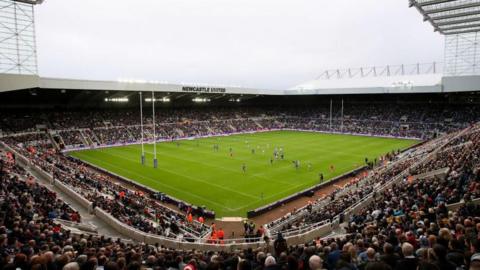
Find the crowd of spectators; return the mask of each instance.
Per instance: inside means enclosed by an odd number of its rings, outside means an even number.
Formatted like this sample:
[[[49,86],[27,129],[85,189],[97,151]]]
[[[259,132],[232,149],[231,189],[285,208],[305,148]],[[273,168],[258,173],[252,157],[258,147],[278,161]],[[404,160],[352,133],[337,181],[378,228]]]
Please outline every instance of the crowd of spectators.
[[[115,177],[94,169],[73,158],[64,156],[51,149],[37,148],[35,152],[27,151],[26,149],[12,145],[13,148],[28,158],[35,164],[48,173],[52,173],[55,181],[59,181],[71,188],[91,202],[96,206],[106,211],[119,220],[140,230],[149,233],[161,235],[166,237],[183,239],[187,240],[201,238],[209,229],[209,227],[195,220],[190,222],[186,219],[189,209],[183,209],[186,211],[178,212],[164,206],[154,199],[140,191],[122,186]]]
[[[20,148],[26,151],[34,152],[37,147],[44,149],[47,149],[52,147],[51,141],[48,137],[47,133],[43,132],[31,132],[27,133],[23,133],[12,136],[4,137],[0,139],[10,145],[15,145]]]
[[[358,120],[346,119],[343,121],[335,119],[331,122],[327,119],[300,118],[296,116],[279,116],[279,117],[257,118],[259,117],[247,118],[225,119],[206,121],[191,120],[175,123],[157,123],[156,128],[156,134],[157,140],[168,140],[181,138],[224,134],[228,134],[236,132],[245,132],[278,129],[297,129],[344,133],[417,138],[427,139],[436,136],[441,133],[452,131],[458,128],[446,125],[422,123],[399,124],[394,122],[375,120]],[[122,126],[95,128],[89,132],[85,132],[86,137],[90,136],[90,141],[106,145],[119,144],[137,142],[141,139],[141,127],[137,125],[131,126]],[[153,140],[153,132],[152,123],[147,121],[144,127],[144,140]],[[78,144],[78,141],[70,140],[74,131],[70,131],[70,134],[65,134],[68,139],[64,139],[67,146]],[[95,136],[91,136],[94,132]]]
[[[272,232],[297,229],[324,221],[331,221],[336,217],[342,222],[343,216],[341,216],[345,210],[369,195],[375,194],[374,190],[401,173],[406,172],[402,177],[405,185],[409,184],[413,176],[445,167],[450,168],[448,174],[441,178],[426,179],[417,186],[416,194],[423,196],[429,196],[430,200],[447,204],[455,203],[480,197],[480,181],[479,177],[480,167],[480,127],[474,126],[467,133],[457,137],[447,144],[432,158],[419,163],[413,169],[412,166],[423,157],[436,146],[440,144],[443,140],[432,141],[418,148],[404,156],[393,156],[394,160],[389,160],[389,166],[380,166],[372,170],[368,177],[356,177],[342,189],[338,188],[327,197],[323,197],[274,221],[268,225]],[[388,201],[387,198],[399,198],[394,194],[398,194],[399,185],[387,190],[393,194],[386,194],[381,198],[393,205],[403,205],[404,202]],[[396,215],[404,212],[395,210]]]
[[[346,104],[342,115],[337,107],[330,120],[329,107],[321,106],[310,108],[287,107],[283,108],[240,107],[210,108],[191,108],[159,109],[156,113],[157,135],[158,139],[170,139],[179,137],[208,135],[241,131],[253,131],[261,129],[287,128],[391,136],[426,138],[431,138],[441,133],[450,132],[467,126],[480,118],[477,108],[473,106],[456,107],[452,106],[436,106],[432,104],[428,106],[419,106],[419,104],[361,104]],[[87,142],[106,144],[122,143],[140,140],[140,116],[138,110],[126,109],[118,110],[60,111],[49,111],[41,113],[21,112],[6,113],[0,124],[0,129],[4,134],[17,133],[23,131],[36,131],[35,126],[42,125],[51,130],[60,130],[85,129],[84,135],[89,138],[92,132],[96,134],[96,138],[90,138]],[[79,134],[72,131],[63,131],[61,135],[67,146],[84,143]],[[146,130],[145,137],[152,139],[151,125],[153,120],[150,115],[144,114],[143,122]],[[30,121],[30,127],[25,123]]]
[[[135,142],[136,141],[130,133],[128,128],[113,127],[111,128],[97,128],[92,130],[92,134],[94,132],[96,139],[97,137],[101,144],[110,145],[112,144],[123,143]]]
[[[57,197],[55,192],[51,191],[38,183],[35,177],[31,175],[21,167],[14,162],[14,156],[6,155],[2,150],[2,159],[0,159],[0,179],[1,183],[0,190],[0,204],[2,223],[11,225],[16,224],[21,221],[26,222],[31,222],[40,221],[44,218],[51,219],[57,218],[75,222],[80,222],[80,215]]]
[[[58,134],[60,135],[63,140],[63,143],[66,145],[70,145],[74,146],[85,145],[84,140],[83,142],[82,136],[79,130],[60,130]]]
[[[80,223],[80,214],[57,198],[55,194],[36,182],[34,177],[14,163],[15,155],[2,153],[0,164],[0,269],[45,269],[49,270],[124,269],[214,270],[219,269],[258,270],[381,269],[480,269],[480,208],[474,203],[480,194],[480,126],[473,126],[465,130],[453,133],[431,141],[404,154],[392,155],[367,175],[355,179],[346,186],[268,225],[275,232],[304,227],[314,223],[337,218],[345,225],[346,234],[331,238],[314,240],[299,246],[288,246],[281,233],[272,236],[272,246],[263,245],[257,249],[217,252],[170,250],[158,245],[128,244],[99,236],[72,235],[53,221],[54,217]],[[189,210],[182,212],[171,209],[140,191],[118,183],[118,179],[57,152],[50,143],[45,131],[1,138],[1,139],[42,169],[92,202],[95,208],[101,208],[122,222],[145,232],[169,237],[196,239],[208,233],[209,227],[196,220],[189,220]],[[323,129],[330,128],[330,121],[320,112],[297,112],[293,110],[279,115],[268,112],[257,118],[259,111],[239,111],[227,110],[215,115],[184,110],[182,114],[163,115],[171,118],[160,124],[159,136],[168,138],[276,128]],[[444,111],[437,115],[427,110],[416,110],[402,120],[395,122],[399,114],[408,114],[408,107],[383,116],[382,120],[390,123],[383,125],[374,117],[383,109],[371,105],[358,115],[361,119],[350,116],[340,122],[340,132],[348,132],[421,137],[429,133],[440,117],[472,121],[476,113],[468,110],[464,113]],[[86,134],[103,143],[136,141],[140,136],[134,113],[124,115],[120,120],[114,111],[90,118],[75,122],[75,126],[90,129]],[[372,201],[359,211],[343,217],[344,211],[368,196],[372,196]],[[413,118],[422,120],[411,123],[417,133],[401,133],[392,123],[406,123]],[[441,168],[449,168],[447,175],[417,179],[409,176],[430,172]],[[50,122],[50,127],[65,128],[76,118],[77,113],[69,113],[66,120]],[[445,132],[462,127],[465,123],[457,125],[438,125],[437,131]],[[377,188],[400,176],[400,180],[379,192]],[[123,121],[124,128],[109,123]],[[458,202],[462,204],[451,209],[446,206]],[[61,113],[49,119],[63,119]],[[147,126],[145,134],[152,134]]]
[[[413,156],[396,161],[397,156],[387,162],[393,162],[387,166],[378,167],[371,171],[369,176],[365,175],[356,176],[348,183],[343,187],[337,187],[329,196],[325,196],[315,201],[311,202],[306,206],[300,209],[296,209],[282,217],[276,220],[267,225],[273,233],[277,231],[295,230],[325,221],[331,222],[335,217],[342,219],[339,215],[345,210],[372,193],[376,187],[381,186],[394,177],[411,166],[419,157]]]
[[[51,212],[56,208],[58,217],[78,221],[81,217],[75,217],[75,212],[56,199],[54,194],[31,180],[26,172],[12,162],[2,160],[0,164],[2,185],[0,191],[0,264],[0,269],[65,270],[138,270],[143,269],[168,270],[255,270],[342,270],[346,269],[359,270],[393,269],[398,270],[423,269],[446,270],[465,269],[477,270],[480,266],[480,208],[467,198],[464,205],[457,209],[448,211],[444,204],[424,197],[435,184],[431,182],[408,183],[404,182],[377,196],[370,208],[355,216],[355,220],[349,223],[347,234],[313,240],[301,245],[289,245],[281,235],[276,236],[271,246],[263,245],[255,249],[233,250],[220,252],[191,250],[177,250],[165,248],[159,244],[153,245],[126,242],[95,235],[75,235],[53,222]]]
[[[177,110],[158,112],[156,119],[156,131],[157,139],[172,139],[184,137],[200,136],[262,130],[286,128],[348,133],[403,137],[426,138],[434,137],[441,133],[450,132],[466,126],[475,114],[468,110],[464,111],[465,116],[462,121],[462,113],[454,113],[447,110],[442,110],[434,117],[432,112],[419,110],[409,110],[408,108],[383,110],[383,106],[361,105],[363,106],[349,108],[350,114],[342,116],[336,114],[329,119],[328,114],[322,107],[315,110],[306,110],[288,109],[278,113],[268,110],[241,110],[222,109],[213,112],[200,110],[194,113],[187,110]],[[139,117],[135,112],[129,111],[123,114],[110,112],[105,113],[105,121],[101,122],[101,128],[92,129],[103,144],[123,143],[137,141],[141,138],[141,130],[139,126]],[[144,139],[153,139],[152,124],[152,119],[147,117],[144,121]],[[100,122],[91,122],[89,126],[94,126]],[[384,111],[397,112],[385,114]],[[110,126],[104,123],[116,123]]]

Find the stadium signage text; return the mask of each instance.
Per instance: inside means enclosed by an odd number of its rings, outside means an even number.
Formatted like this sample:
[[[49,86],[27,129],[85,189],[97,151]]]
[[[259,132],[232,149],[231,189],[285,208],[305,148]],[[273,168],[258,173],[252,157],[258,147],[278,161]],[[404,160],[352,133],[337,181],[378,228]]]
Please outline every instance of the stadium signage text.
[[[211,93],[225,93],[227,89],[223,88],[207,87],[199,87],[183,86],[182,89],[183,92],[192,92]]]

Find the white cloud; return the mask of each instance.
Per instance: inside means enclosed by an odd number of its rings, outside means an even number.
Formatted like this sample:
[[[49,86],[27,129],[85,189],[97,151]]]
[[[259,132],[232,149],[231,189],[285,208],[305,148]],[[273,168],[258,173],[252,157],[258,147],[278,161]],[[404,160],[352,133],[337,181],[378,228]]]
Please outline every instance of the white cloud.
[[[408,0],[339,0],[331,1],[309,0],[195,0],[101,0],[49,0],[37,7],[36,17],[39,54],[39,71],[42,76],[66,77],[90,79],[116,79],[121,77],[178,82],[182,81],[240,85],[258,88],[284,89],[316,77],[323,69],[374,65],[425,62],[442,60],[443,51],[443,37],[433,31],[429,23],[424,23],[416,10],[408,8]]]

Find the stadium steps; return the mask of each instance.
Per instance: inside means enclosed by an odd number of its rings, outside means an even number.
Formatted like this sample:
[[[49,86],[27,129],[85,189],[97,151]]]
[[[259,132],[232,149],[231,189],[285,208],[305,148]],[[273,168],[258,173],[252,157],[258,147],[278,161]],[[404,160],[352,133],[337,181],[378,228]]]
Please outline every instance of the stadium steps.
[[[346,230],[344,228],[348,227],[348,222],[344,222],[344,223],[339,224],[339,226],[335,227],[332,231],[333,234],[338,235],[344,235],[346,234]]]
[[[209,134],[214,134],[215,133],[213,129],[209,126],[206,126],[207,129]]]
[[[89,137],[87,140],[87,135],[86,137],[83,131],[84,130],[79,130],[80,136],[84,145],[88,145],[89,146],[93,145],[93,143],[91,139],[89,141]]]
[[[61,136],[59,132],[57,132],[56,135],[58,138],[60,142],[63,146],[66,146],[65,141],[64,141],[62,136]]]
[[[124,129],[127,133],[129,137],[129,139],[134,141],[136,140],[134,135],[133,135],[131,131],[128,127],[124,127],[126,128]]]
[[[90,130],[91,137],[89,134],[89,136],[92,140],[93,142],[99,145],[100,144],[100,140],[99,139],[93,131],[94,130]]]
[[[55,149],[59,150],[60,148],[56,141],[55,140],[52,134],[48,131],[47,133],[52,145],[56,148]]]
[[[265,128],[257,121],[259,120],[253,120],[254,123],[261,129]]]
[[[90,136],[84,135],[86,134],[82,131],[84,130],[79,130],[80,134],[81,139],[82,137],[82,142],[86,145],[93,145],[93,142],[91,138],[90,140]]]
[[[153,135],[148,129],[144,129],[144,138],[147,139],[153,139]]]
[[[52,191],[56,192],[57,196],[74,209],[80,214],[82,220],[81,224],[85,225],[82,227],[86,227],[95,228],[99,235],[106,235],[104,236],[115,238],[130,239],[129,235],[123,235],[117,232],[116,230],[94,215],[91,215],[88,211],[88,209],[82,206],[69,196],[54,185],[51,184],[44,176],[39,174],[35,171],[28,167],[22,165],[22,167],[37,179],[39,183],[43,185]]]
[[[101,144],[105,143],[102,137],[102,136],[97,135],[97,133],[95,131],[97,130],[93,129],[92,130],[92,134],[96,137],[98,142],[100,143],[98,144]]]
[[[184,137],[184,133],[181,129],[177,128],[173,129],[175,130],[175,133],[181,137]]]

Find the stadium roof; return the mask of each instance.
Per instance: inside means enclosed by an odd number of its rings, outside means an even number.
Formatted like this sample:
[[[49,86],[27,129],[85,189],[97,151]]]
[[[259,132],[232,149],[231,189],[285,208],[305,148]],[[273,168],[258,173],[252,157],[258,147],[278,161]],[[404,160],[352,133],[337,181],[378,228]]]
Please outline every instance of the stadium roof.
[[[436,93],[447,92],[476,91],[480,90],[480,86],[473,84],[480,76],[446,76],[442,72],[444,63],[434,62],[432,63],[421,63],[405,65],[397,65],[375,66],[327,70],[323,71],[316,79],[308,81],[291,88],[284,93],[287,94],[315,94],[319,95],[332,94],[370,94],[403,93]],[[451,83],[453,78],[456,83],[454,87]]]
[[[282,91],[248,88],[237,86],[210,85],[190,83],[170,83],[154,81],[138,80],[119,80],[115,81],[97,80],[87,80],[60,78],[53,78],[41,77],[37,75],[17,74],[12,74],[0,73],[0,92],[28,89],[54,89],[77,90],[105,90],[120,91],[171,92],[201,94],[227,94],[268,95],[283,94]]]
[[[219,86],[175,84],[135,81],[102,81],[54,78],[47,78],[31,75],[0,74],[0,92],[28,89],[55,89],[96,91],[97,90],[128,91],[149,91],[169,93],[220,95],[336,95],[361,94],[389,94],[412,93],[438,93],[472,91],[480,91],[480,76],[443,76],[439,74],[430,74],[364,77],[319,79],[304,83],[286,90],[275,90]]]
[[[410,0],[410,7],[416,7],[419,12],[424,16],[424,20],[430,22],[434,28],[434,30],[442,34],[447,35],[475,32],[480,31],[480,0]]]
[[[305,93],[313,91],[316,94],[332,94],[347,91],[350,93],[364,93],[368,88],[368,92],[384,93],[403,92],[409,91],[414,92],[440,92],[442,78],[441,74],[427,74],[429,75],[407,76],[399,76],[355,78],[333,79],[319,79],[306,82],[289,89],[293,92],[301,92]]]
[[[15,2],[19,2],[29,4],[35,5],[38,4],[42,4],[44,0],[14,0]]]

